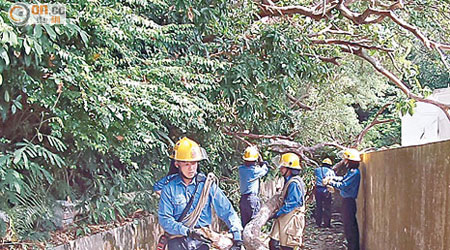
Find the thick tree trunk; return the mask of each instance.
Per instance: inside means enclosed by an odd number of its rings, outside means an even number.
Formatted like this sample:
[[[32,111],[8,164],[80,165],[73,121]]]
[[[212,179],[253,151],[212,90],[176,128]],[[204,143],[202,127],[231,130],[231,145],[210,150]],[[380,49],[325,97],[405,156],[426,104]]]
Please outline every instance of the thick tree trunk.
[[[262,226],[264,226],[268,219],[279,209],[281,205],[280,194],[277,194],[270,198],[267,202],[261,206],[261,209],[255,219],[251,220],[244,229],[243,235],[244,245],[246,250],[256,250],[269,249],[260,239],[261,231]]]

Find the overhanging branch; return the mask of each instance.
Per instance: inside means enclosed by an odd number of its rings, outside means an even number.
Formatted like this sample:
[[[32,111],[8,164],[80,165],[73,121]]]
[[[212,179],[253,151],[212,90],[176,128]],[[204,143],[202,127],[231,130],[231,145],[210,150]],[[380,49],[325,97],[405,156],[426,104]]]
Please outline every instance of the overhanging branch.
[[[364,137],[370,129],[374,126],[378,124],[394,122],[395,121],[394,119],[380,120],[378,118],[385,110],[386,108],[392,104],[393,103],[387,103],[377,112],[373,121],[364,128],[356,138],[355,143],[355,147],[359,145],[362,141]]]
[[[342,51],[356,55],[364,59],[370,63],[376,70],[385,76],[390,80],[405,93],[408,97],[420,102],[428,103],[436,106],[442,109],[450,122],[450,105],[446,104],[430,99],[426,99],[415,94],[410,91],[407,87],[399,78],[389,71],[383,67],[383,66],[376,58],[369,56],[362,48],[354,49],[342,48],[341,47]]]
[[[379,50],[387,52],[392,52],[395,50],[375,45],[370,45],[366,44],[373,41],[369,40],[365,40],[351,41],[335,39],[315,40],[314,39],[310,41],[314,44],[329,44],[340,45],[353,46],[360,47],[368,49]]]
[[[288,98],[292,103],[291,107],[293,106],[297,106],[302,109],[309,110],[307,111],[312,111],[312,107],[309,106],[301,102],[301,99],[303,98],[297,99],[293,96],[287,93],[285,93]]]

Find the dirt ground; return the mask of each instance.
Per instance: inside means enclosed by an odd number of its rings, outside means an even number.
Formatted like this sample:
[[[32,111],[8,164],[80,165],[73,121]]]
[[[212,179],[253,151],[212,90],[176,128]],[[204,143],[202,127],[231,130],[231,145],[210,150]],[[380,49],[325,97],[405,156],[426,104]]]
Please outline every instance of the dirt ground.
[[[340,212],[334,212],[332,215],[332,220],[331,222],[332,228],[325,228],[317,227],[313,218],[308,218],[306,221],[306,225],[304,237],[304,247],[301,249],[310,250],[327,250],[348,249],[345,245],[345,240],[343,224],[341,218]]]

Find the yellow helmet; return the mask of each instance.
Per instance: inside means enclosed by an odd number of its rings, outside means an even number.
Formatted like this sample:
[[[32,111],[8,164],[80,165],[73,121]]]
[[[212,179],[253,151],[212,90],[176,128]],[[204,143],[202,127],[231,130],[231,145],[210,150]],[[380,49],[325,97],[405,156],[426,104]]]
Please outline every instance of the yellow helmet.
[[[346,159],[354,161],[361,161],[359,150],[350,148],[343,151],[342,156],[345,160]]]
[[[279,162],[278,166],[281,167],[283,166],[284,167],[301,170],[300,161],[300,160],[299,156],[294,153],[286,153],[282,155],[279,161]]]
[[[205,159],[206,159],[206,152],[194,141],[186,137],[184,137],[177,142],[174,147],[174,152],[171,158],[177,161],[190,161],[188,162],[199,161]]]
[[[243,159],[246,161],[257,161],[259,157],[259,153],[257,147],[255,146],[250,146],[246,148],[244,152]]]
[[[324,164],[332,165],[332,162],[330,158],[326,158],[321,162]]]

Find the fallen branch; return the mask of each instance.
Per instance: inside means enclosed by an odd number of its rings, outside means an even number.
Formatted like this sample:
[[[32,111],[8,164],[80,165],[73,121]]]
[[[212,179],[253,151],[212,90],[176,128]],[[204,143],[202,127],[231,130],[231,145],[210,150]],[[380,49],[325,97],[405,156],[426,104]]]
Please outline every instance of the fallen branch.
[[[247,224],[244,229],[243,234],[243,238],[245,249],[250,250],[256,250],[269,249],[261,240],[261,229],[266,223],[271,216],[278,210],[282,203],[280,198],[280,194],[277,195],[275,195],[266,202],[262,204],[261,208],[256,217]]]

